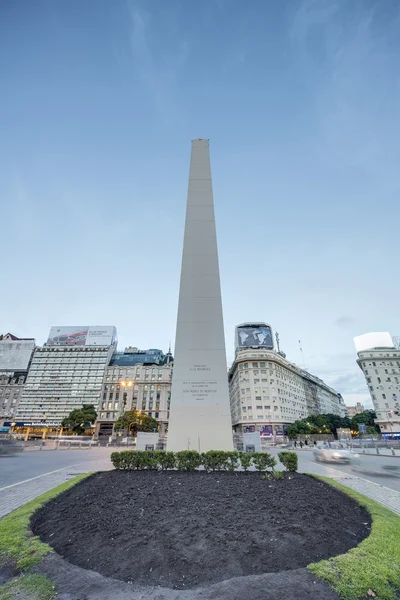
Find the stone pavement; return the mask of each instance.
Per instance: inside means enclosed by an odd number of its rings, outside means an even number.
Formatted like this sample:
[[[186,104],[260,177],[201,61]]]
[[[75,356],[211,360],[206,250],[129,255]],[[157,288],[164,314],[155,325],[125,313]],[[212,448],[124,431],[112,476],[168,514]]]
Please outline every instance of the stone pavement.
[[[379,503],[400,515],[400,492],[358,476],[343,472],[330,466],[323,466],[317,463],[310,463],[305,470],[309,473],[330,477],[336,481],[358,492]]]
[[[42,474],[27,480],[4,487],[0,489],[0,518],[6,515],[19,507],[71,478],[76,475],[89,472],[112,469],[112,465],[108,457],[93,461],[84,460],[73,465],[58,469],[49,473]]]

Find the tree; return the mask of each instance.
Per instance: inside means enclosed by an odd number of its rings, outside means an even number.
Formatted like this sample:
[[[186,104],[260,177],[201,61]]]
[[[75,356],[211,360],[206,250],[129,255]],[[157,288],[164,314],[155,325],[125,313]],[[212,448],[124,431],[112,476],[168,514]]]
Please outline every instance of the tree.
[[[316,434],[327,434],[331,433],[335,435],[338,428],[350,428],[350,419],[332,414],[321,414],[319,415],[311,415],[305,419],[296,421],[287,428],[287,433],[291,438],[301,434],[305,435]]]
[[[117,420],[115,424],[115,430],[125,430],[134,437],[136,436],[138,431],[147,432],[158,431],[158,424],[156,420],[144,413],[135,410],[131,410],[123,413]]]
[[[361,413],[357,414],[352,417],[350,421],[352,430],[358,430],[358,424],[362,423],[367,425],[367,433],[379,433],[379,427],[375,424],[374,419],[376,419],[376,414],[373,410],[368,410]]]
[[[97,413],[93,404],[87,405],[84,404],[81,409],[76,409],[71,411],[69,415],[63,419],[62,423],[62,427],[69,428],[76,434],[80,434],[84,433],[85,429],[92,426],[92,424],[96,421],[97,417]]]

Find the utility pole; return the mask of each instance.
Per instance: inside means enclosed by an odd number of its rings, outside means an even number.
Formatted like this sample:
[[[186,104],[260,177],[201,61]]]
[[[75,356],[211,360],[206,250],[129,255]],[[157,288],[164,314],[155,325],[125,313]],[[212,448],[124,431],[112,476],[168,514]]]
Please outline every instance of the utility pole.
[[[277,345],[278,353],[280,352],[279,335],[279,333],[277,332],[275,333],[276,341]]]

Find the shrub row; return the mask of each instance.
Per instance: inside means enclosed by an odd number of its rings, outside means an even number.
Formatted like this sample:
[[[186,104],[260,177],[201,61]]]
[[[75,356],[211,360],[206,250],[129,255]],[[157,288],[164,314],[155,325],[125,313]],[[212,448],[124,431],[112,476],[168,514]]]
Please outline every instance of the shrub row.
[[[175,469],[183,471],[193,471],[201,467],[207,471],[229,471],[233,472],[240,467],[246,472],[253,466],[260,472],[270,469],[273,471],[277,461],[271,454],[262,452],[256,453],[213,451],[202,453],[193,450],[181,451],[176,453],[162,450],[148,451],[142,451],[126,450],[128,451],[112,452],[111,459],[114,468],[120,470],[132,470],[153,469],[160,470]],[[287,471],[297,471],[297,453],[284,451],[277,455]]]

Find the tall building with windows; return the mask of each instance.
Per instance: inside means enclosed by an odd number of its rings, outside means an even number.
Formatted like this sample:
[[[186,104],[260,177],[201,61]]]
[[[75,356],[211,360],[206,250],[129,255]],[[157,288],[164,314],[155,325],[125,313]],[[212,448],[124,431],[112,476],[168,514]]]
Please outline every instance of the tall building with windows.
[[[301,369],[286,359],[282,353],[253,346],[246,349],[237,349],[235,360],[228,374],[229,382],[232,422],[235,432],[260,431],[261,436],[285,436],[287,426],[297,420],[305,418],[311,414],[331,413],[345,416],[345,408],[342,396],[327,385],[320,379]]]
[[[367,334],[354,338],[358,356],[357,363],[363,372],[377,417],[374,422],[380,427],[382,434],[386,437],[400,437],[400,350],[395,347],[389,334],[385,332]]]
[[[123,412],[130,410],[137,410],[147,414],[158,421],[160,434],[166,433],[168,425],[170,405],[173,359],[170,350],[165,356],[161,350],[133,351],[129,348],[123,353],[114,353],[106,372],[101,393],[101,399],[96,426],[96,432],[99,436],[112,435],[115,422]]]
[[[8,332],[7,334],[0,336],[0,427],[6,422],[14,419],[19,405],[35,345],[35,340],[31,338],[20,338]]]
[[[105,371],[116,348],[116,327],[97,327],[53,327],[46,344],[35,349],[23,393],[17,410],[15,428],[22,430],[30,427],[55,429],[60,426],[61,422],[72,410],[80,408],[84,404],[92,404],[98,409]]]

